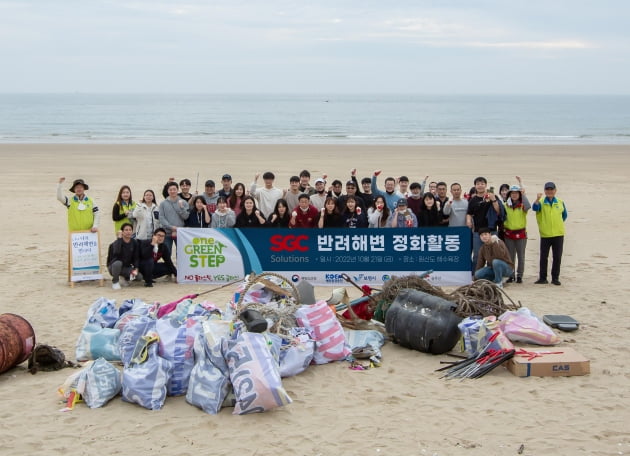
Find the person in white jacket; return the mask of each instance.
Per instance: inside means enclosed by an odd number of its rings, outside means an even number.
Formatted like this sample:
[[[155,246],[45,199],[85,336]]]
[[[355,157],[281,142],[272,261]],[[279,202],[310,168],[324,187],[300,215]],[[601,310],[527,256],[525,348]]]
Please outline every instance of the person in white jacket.
[[[265,215],[273,213],[277,200],[283,197],[283,191],[275,187],[274,186],[275,175],[271,172],[266,172],[262,175],[264,182],[264,187],[257,187],[257,181],[261,174],[257,173],[250,187],[250,195],[255,198],[259,210]]]
[[[385,227],[390,216],[390,212],[385,199],[381,194],[375,198],[372,206],[368,210],[368,228],[381,228]]]
[[[159,209],[155,202],[155,195],[153,190],[149,189],[144,192],[142,200],[133,211],[133,218],[137,221],[135,235],[136,239],[147,240],[152,239],[153,232],[160,227],[159,216]]]

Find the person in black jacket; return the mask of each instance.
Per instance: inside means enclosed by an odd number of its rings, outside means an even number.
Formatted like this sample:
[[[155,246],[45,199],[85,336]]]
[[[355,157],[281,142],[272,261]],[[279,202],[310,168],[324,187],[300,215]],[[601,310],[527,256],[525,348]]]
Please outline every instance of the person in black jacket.
[[[171,253],[168,247],[163,243],[167,232],[162,228],[157,228],[154,232],[151,240],[140,240],[140,270],[145,282],[145,287],[152,287],[155,279],[167,275],[177,275],[177,270],[171,259]]]
[[[325,201],[323,210],[321,210],[317,220],[317,226],[320,228],[339,228],[342,226],[342,222],[341,215],[337,207],[336,202],[336,198],[328,196]]]
[[[275,206],[273,213],[268,217],[266,225],[267,227],[288,228],[290,220],[290,213],[287,201],[281,198],[282,199],[277,200]]]
[[[263,227],[266,223],[265,215],[257,209],[255,199],[251,196],[245,196],[242,201],[242,209],[240,213],[236,218],[235,228],[254,228]]]
[[[188,218],[185,223],[185,227],[200,228],[209,228],[211,224],[211,215],[208,209],[204,199],[202,196],[199,195],[194,197],[190,206],[190,213]]]
[[[137,240],[133,238],[133,226],[129,223],[124,223],[121,227],[122,236],[109,245],[107,259],[107,267],[112,277],[112,289],[119,290],[121,285],[128,286],[127,280],[131,280],[137,274],[138,270],[140,249]]]
[[[440,226],[442,219],[440,208],[440,203],[437,197],[428,191],[424,195],[420,206],[420,210],[418,220],[418,226],[425,227],[433,227]]]

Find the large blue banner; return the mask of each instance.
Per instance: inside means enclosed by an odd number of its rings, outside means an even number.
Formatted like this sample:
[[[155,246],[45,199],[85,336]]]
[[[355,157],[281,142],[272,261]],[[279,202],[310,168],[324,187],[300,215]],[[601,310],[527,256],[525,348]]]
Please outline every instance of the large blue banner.
[[[264,228],[248,229],[178,229],[177,256],[178,278],[179,283],[200,283],[219,284],[243,277],[251,272],[259,273],[263,271],[279,273],[295,281],[306,280],[315,285],[335,285],[344,283],[341,274],[346,273],[362,284],[380,285],[394,275],[422,274],[432,270],[428,280],[439,286],[468,284],[471,280],[471,233],[467,227],[452,228],[433,228],[335,229],[268,229]]]

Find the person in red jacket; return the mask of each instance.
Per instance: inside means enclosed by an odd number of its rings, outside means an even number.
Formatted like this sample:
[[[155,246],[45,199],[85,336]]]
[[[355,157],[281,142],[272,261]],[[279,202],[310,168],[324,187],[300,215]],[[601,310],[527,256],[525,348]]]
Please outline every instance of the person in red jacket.
[[[304,193],[299,196],[299,202],[298,206],[294,208],[291,215],[291,219],[289,223],[289,228],[315,228],[318,218],[319,212],[317,208],[310,203],[310,198],[308,194]]]

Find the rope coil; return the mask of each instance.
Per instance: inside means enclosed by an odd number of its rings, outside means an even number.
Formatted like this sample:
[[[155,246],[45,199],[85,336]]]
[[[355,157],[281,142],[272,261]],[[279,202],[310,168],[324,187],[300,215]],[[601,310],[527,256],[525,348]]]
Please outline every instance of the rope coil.
[[[477,315],[484,317],[492,315],[498,316],[509,310],[518,310],[521,306],[520,302],[516,303],[500,288],[493,282],[486,280],[478,280],[469,285],[459,287],[449,294],[418,276],[410,275],[401,277],[395,276],[384,284],[382,294],[382,311],[386,311],[395,299],[401,289],[408,288],[415,289],[454,302],[457,306],[454,312],[462,318]],[[508,302],[504,301],[505,296]]]

